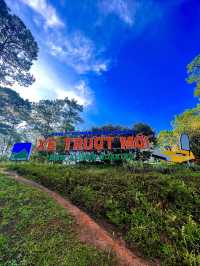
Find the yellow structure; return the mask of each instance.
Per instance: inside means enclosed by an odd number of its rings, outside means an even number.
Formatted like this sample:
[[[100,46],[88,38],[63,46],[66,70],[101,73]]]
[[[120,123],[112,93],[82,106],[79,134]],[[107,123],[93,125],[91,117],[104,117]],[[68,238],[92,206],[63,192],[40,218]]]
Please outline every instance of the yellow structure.
[[[189,138],[187,134],[182,134],[180,137],[180,145],[178,146],[179,145],[172,147],[168,146],[163,150],[154,150],[153,154],[152,155],[157,158],[171,162],[178,163],[182,163],[187,162],[193,160],[195,160],[195,157],[190,148],[190,143]]]
[[[181,163],[189,161],[196,159],[195,158],[194,154],[190,151],[178,149],[176,150],[166,150],[162,151],[163,155],[164,155],[169,159],[167,160],[173,162],[177,163]]]

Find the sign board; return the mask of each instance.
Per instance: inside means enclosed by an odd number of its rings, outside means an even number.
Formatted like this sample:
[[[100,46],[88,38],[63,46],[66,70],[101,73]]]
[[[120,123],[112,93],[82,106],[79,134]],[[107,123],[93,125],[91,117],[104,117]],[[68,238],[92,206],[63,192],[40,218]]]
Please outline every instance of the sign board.
[[[148,149],[150,146],[148,137],[147,137],[143,135],[138,135],[134,136],[130,136],[126,137],[127,136],[119,137],[108,136],[102,137],[81,137],[69,138],[71,137],[64,138],[65,151],[72,151],[70,150],[77,151],[94,151],[111,150],[115,149],[113,146],[114,141],[118,140],[120,144],[119,149],[123,150],[138,149]],[[52,138],[43,139],[45,138],[38,139],[36,149],[39,151],[56,151],[57,142],[56,139],[51,137]]]
[[[88,162],[105,161],[127,160],[134,159],[134,153],[131,151],[139,150],[143,150],[150,149],[149,137],[139,134],[135,136],[133,131],[118,131],[116,132],[70,132],[63,134],[59,133],[55,133],[51,134],[48,138],[41,138],[37,140],[36,150],[40,152],[48,152],[49,156],[48,159],[51,161],[71,161],[77,162],[86,161]],[[62,142],[64,154],[60,154],[57,150],[58,145],[60,147],[59,137],[62,137]]]
[[[13,146],[10,158],[10,160],[15,161],[28,161],[30,158],[32,146],[32,143],[15,143]]]

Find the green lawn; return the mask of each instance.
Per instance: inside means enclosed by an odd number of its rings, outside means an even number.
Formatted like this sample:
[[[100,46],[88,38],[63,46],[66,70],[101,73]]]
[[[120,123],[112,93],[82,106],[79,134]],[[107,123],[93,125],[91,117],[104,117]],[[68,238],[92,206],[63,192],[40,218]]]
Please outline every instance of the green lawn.
[[[151,259],[159,259],[162,265],[173,266],[177,265],[200,266],[200,168],[197,166],[189,168],[185,166],[163,165],[156,165],[152,166],[140,164],[126,167],[118,166],[80,166],[70,167],[59,165],[21,163],[8,165],[9,169],[17,170],[22,175],[34,180],[55,191],[71,199],[74,203],[90,213],[95,217],[105,220],[116,227],[116,230],[121,232],[129,247],[134,249],[136,248],[145,256]]]
[[[38,190],[11,180],[0,174],[0,266],[24,266],[28,265],[39,266],[63,266],[90,266],[117,265],[110,256],[79,242],[77,237],[73,230],[73,220],[68,214],[44,193]]]

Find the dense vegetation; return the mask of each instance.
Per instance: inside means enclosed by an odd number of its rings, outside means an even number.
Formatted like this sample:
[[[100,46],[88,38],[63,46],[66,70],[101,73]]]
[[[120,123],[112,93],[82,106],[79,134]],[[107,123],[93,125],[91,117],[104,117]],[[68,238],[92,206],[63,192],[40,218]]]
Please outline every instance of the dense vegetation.
[[[0,265],[5,266],[46,265],[51,266],[60,265],[78,265],[83,266],[88,265],[102,265],[100,266],[116,265],[111,257],[93,248],[79,242],[73,230],[73,219],[60,207],[56,203],[43,193],[37,190],[8,179],[1,174],[0,177]]]
[[[177,115],[172,122],[173,130],[170,131],[166,130],[160,132],[158,136],[158,144],[161,146],[173,146],[178,144],[179,142],[179,138],[182,133],[187,133],[190,139],[190,147],[192,151],[197,159],[200,159],[200,104],[199,104],[194,108],[186,110],[181,114]]]
[[[190,168],[183,166],[158,166],[133,165],[128,167],[98,166],[92,166],[88,167],[80,166],[75,168],[58,165],[26,164],[17,164],[9,165],[10,169],[16,170],[21,174],[42,184],[56,191],[69,198],[76,204],[80,206],[98,218],[102,218],[115,226],[116,230],[122,233],[123,237],[131,248],[138,248],[142,254],[151,259],[160,259],[162,265],[200,265],[200,170],[197,166]]]
[[[37,60],[38,52],[38,45],[33,36],[31,32],[19,17],[13,14],[6,4],[4,0],[1,0],[0,3],[0,85],[8,85],[10,86],[17,83],[23,86],[28,86],[32,84],[35,80],[29,71],[34,61]]]

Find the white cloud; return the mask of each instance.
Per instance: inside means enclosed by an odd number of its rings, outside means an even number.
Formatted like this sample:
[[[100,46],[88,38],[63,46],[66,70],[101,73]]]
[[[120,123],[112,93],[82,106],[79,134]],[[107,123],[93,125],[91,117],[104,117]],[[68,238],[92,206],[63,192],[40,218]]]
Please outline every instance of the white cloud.
[[[84,106],[92,105],[93,101],[93,94],[90,88],[89,88],[84,80],[79,81],[73,85],[65,84],[56,77],[53,72],[49,67],[40,61],[32,66],[31,72],[37,80],[33,84],[27,88],[22,87],[15,84],[12,89],[16,90],[24,99],[28,99],[31,101],[38,101],[42,99],[62,99],[66,97],[77,100],[78,103]]]
[[[48,27],[63,27],[64,25],[64,24],[57,14],[55,8],[46,1],[48,0],[19,0],[21,1],[25,4],[27,5],[42,16],[45,21],[45,25]]]
[[[63,62],[72,67],[77,73],[82,74],[90,71],[94,72],[98,74],[107,70],[108,66],[108,60],[103,59],[101,54],[90,39],[85,36],[80,32],[76,32],[70,35],[63,36],[57,32],[57,35],[54,31],[53,37],[49,35],[49,40],[47,44],[50,49],[51,54],[59,59]]]
[[[102,48],[97,48],[95,42],[89,38],[82,32],[77,30],[71,33],[64,26],[64,22],[62,22],[57,13],[54,7],[47,2],[47,0],[19,0],[13,3],[11,1],[13,0],[6,0],[9,4],[13,11],[21,17],[22,17],[23,13],[23,7],[20,7],[20,2],[22,2],[28,6],[36,12],[33,16],[33,20],[38,29],[41,29],[37,32],[35,29],[35,35],[37,39],[40,49],[41,53],[47,53],[52,55],[65,66],[69,66],[78,74],[84,74],[89,72],[93,72],[99,75],[103,72],[107,71],[109,63],[110,63],[108,59],[105,59],[102,52]]]
[[[100,5],[100,9],[106,14],[114,14],[118,16],[122,21],[130,26],[132,26],[134,23],[136,13],[137,9],[137,2],[134,0],[131,1],[127,0],[101,0]]]
[[[57,97],[58,99],[62,99],[66,97],[67,97],[70,99],[74,99],[80,104],[84,106],[88,106],[92,104],[93,100],[93,96],[91,91],[89,87],[87,85],[85,81],[81,80],[79,83],[72,87],[69,87],[69,89],[67,91],[63,89],[58,89],[57,92]]]

